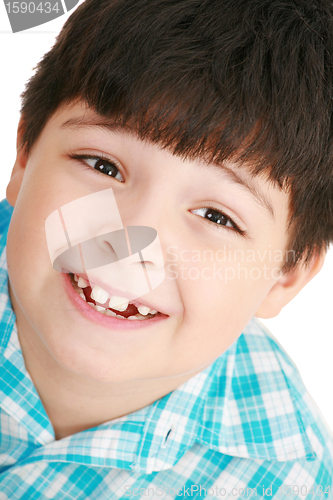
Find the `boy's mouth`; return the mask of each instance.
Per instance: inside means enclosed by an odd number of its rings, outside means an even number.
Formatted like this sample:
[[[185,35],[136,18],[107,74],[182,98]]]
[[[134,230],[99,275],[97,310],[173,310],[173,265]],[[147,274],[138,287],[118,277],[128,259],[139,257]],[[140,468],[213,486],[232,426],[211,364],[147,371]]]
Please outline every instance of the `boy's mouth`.
[[[147,320],[161,314],[159,311],[153,310],[146,306],[142,305],[136,305],[124,297],[111,296],[104,290],[98,286],[91,287],[85,279],[77,276],[72,273],[69,273],[70,279],[75,292],[92,307],[103,315],[110,316],[125,320]]]

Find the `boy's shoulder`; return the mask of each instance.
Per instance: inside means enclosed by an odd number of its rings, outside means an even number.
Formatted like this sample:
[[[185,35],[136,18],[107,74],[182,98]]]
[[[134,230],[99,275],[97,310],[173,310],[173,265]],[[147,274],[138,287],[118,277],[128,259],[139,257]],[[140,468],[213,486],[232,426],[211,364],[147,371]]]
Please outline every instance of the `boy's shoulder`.
[[[7,201],[8,200],[4,199],[0,202],[0,236],[5,230],[8,226],[10,219],[14,209]]]
[[[326,452],[333,461],[333,434],[325,422],[316,404],[305,387],[296,365],[275,338],[257,318],[252,318],[237,341],[215,363],[214,372],[207,396],[204,426],[209,429],[204,433],[207,443],[224,453],[245,458],[285,461],[290,460],[303,459],[311,461],[323,457]]]
[[[211,453],[217,452],[221,453],[219,460],[217,454],[212,455],[212,461],[221,464],[221,473],[215,483],[223,489],[225,482],[235,487],[232,498],[240,488],[259,488],[256,493],[260,499],[263,485],[273,486],[273,495],[283,495],[279,498],[309,498],[317,494],[326,498],[333,498],[333,435],[312,398],[305,387],[297,367],[276,339],[257,318],[252,318],[234,344],[212,366],[211,381],[205,400],[201,432],[197,439],[209,448]],[[226,457],[232,457],[225,468]],[[272,496],[272,490],[266,492],[266,496]]]

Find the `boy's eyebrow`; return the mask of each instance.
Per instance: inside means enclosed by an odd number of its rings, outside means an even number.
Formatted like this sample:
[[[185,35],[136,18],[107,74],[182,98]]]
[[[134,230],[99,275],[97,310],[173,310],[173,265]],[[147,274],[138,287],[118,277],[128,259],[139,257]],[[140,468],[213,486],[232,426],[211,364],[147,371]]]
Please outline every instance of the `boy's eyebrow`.
[[[255,187],[241,177],[232,169],[221,163],[206,163],[202,165],[206,168],[216,170],[224,176],[227,176],[232,182],[241,186],[250,192],[260,206],[266,209],[275,222],[275,215],[273,207],[269,200]],[[133,129],[126,125],[117,123],[110,119],[102,117],[74,117],[67,120],[60,125],[60,128],[75,128],[98,127],[116,132],[125,132],[133,133]]]
[[[74,117],[67,120],[60,125],[60,128],[72,128],[97,127],[105,128],[111,131],[121,131],[134,132],[129,126],[122,124],[117,123],[110,119],[105,118],[101,117],[85,117]]]
[[[232,169],[228,167],[222,163],[206,163],[202,166],[209,169],[216,169],[223,177],[227,176],[232,182],[237,184],[244,188],[251,193],[257,203],[267,211],[271,216],[275,223],[275,213],[273,207],[271,203],[268,199],[261,191],[244,179]]]

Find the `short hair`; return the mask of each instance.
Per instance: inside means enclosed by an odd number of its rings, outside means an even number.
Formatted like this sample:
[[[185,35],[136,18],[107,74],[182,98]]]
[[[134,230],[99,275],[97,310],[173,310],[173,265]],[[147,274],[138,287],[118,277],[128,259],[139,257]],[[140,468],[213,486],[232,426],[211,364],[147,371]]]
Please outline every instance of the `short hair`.
[[[158,143],[184,158],[192,159],[199,158],[219,163],[228,160],[236,161],[253,175],[265,174],[269,181],[290,193],[290,210],[286,228],[288,236],[287,248],[293,248],[294,259],[283,263],[282,272],[290,271],[300,261],[307,264],[315,253],[326,251],[333,240],[333,171],[332,164],[333,142],[333,8],[330,0],[87,0],[74,11],[65,24],[52,49],[43,57],[22,95],[22,116],[24,120],[22,145],[28,154],[47,122],[60,105],[81,99],[97,112],[132,130],[142,138]]]

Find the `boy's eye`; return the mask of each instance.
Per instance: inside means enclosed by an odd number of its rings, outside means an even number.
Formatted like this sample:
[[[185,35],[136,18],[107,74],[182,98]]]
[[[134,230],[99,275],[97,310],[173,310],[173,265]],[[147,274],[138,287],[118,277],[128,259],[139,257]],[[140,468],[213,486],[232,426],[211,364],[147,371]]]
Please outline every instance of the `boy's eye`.
[[[218,225],[230,228],[235,231],[241,234],[245,234],[245,231],[241,230],[231,218],[222,212],[211,208],[202,208],[190,211],[193,213],[202,216],[208,220]]]
[[[92,156],[73,154],[75,155],[71,155],[72,158],[82,160],[91,167],[98,171],[116,179],[121,182],[124,182],[124,179],[115,163],[108,159],[100,157],[92,157]]]

